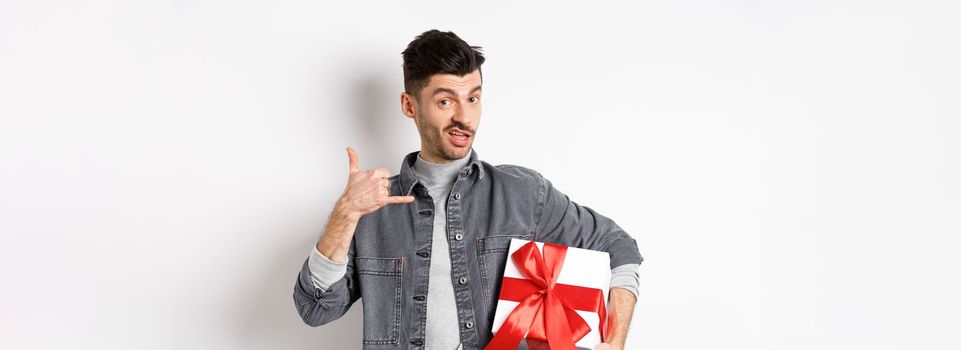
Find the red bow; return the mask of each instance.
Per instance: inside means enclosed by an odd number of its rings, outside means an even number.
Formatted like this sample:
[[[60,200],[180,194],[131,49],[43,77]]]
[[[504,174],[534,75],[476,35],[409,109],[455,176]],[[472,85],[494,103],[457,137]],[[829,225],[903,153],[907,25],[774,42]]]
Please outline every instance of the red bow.
[[[529,241],[511,255],[515,265],[527,279],[504,277],[500,293],[499,299],[515,301],[520,303],[508,316],[485,350],[515,349],[525,334],[527,339],[546,340],[552,349],[574,350],[576,342],[590,332],[590,328],[575,310],[595,312],[599,314],[601,339],[606,340],[606,309],[603,293],[600,289],[555,283],[564,263],[567,246],[544,243],[543,258],[535,242]]]

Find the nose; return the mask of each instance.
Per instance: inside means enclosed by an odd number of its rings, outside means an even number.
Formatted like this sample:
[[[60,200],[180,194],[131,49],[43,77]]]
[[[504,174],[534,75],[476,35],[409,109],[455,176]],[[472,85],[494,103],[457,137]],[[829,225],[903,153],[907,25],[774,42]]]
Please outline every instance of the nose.
[[[470,127],[469,123],[470,123],[469,117],[467,113],[468,113],[466,109],[462,104],[458,104],[454,111],[452,118],[453,121],[469,129]]]

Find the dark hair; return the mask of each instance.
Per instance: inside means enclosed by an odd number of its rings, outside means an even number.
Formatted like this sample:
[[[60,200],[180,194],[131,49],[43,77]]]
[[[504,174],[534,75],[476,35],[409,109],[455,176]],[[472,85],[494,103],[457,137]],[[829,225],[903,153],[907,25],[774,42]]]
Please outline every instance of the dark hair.
[[[405,91],[419,99],[419,91],[429,83],[430,76],[436,74],[452,74],[463,76],[479,69],[485,59],[480,51],[482,47],[476,46],[471,46],[452,32],[442,32],[436,29],[431,29],[414,38],[402,53]]]

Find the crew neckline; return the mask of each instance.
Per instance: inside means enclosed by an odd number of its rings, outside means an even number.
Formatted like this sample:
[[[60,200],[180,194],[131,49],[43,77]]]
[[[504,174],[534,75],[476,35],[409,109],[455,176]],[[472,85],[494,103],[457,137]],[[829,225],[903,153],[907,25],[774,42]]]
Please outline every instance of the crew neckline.
[[[472,147],[464,157],[443,164],[430,162],[422,158],[419,151],[411,169],[425,182],[431,187],[439,185],[446,185],[453,182],[457,178],[457,173],[469,163],[472,151]]]

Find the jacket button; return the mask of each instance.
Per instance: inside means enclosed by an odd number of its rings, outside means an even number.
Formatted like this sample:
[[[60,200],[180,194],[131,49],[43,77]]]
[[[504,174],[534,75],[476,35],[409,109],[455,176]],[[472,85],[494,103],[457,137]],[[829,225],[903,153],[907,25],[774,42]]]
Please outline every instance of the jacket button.
[[[454,194],[454,198],[459,200],[461,196],[461,195],[459,192]]]
[[[463,235],[461,234],[456,234],[454,238],[459,241],[463,239]]]
[[[425,299],[425,297],[421,295],[416,295],[418,296],[414,296],[413,299],[417,301],[424,301]]]
[[[465,284],[467,283],[467,279],[466,277],[462,277],[459,279],[459,283],[461,284]]]
[[[472,321],[467,321],[465,324],[465,326],[468,330],[469,329],[473,328],[474,325]]]
[[[428,257],[429,255],[429,253],[424,251],[421,251],[416,253],[419,256],[424,257]]]
[[[423,341],[419,340],[412,340],[411,343],[412,344],[416,346],[421,346],[423,345]]]
[[[420,210],[419,213],[423,215],[431,215],[432,211],[428,209],[423,209],[425,210]]]

